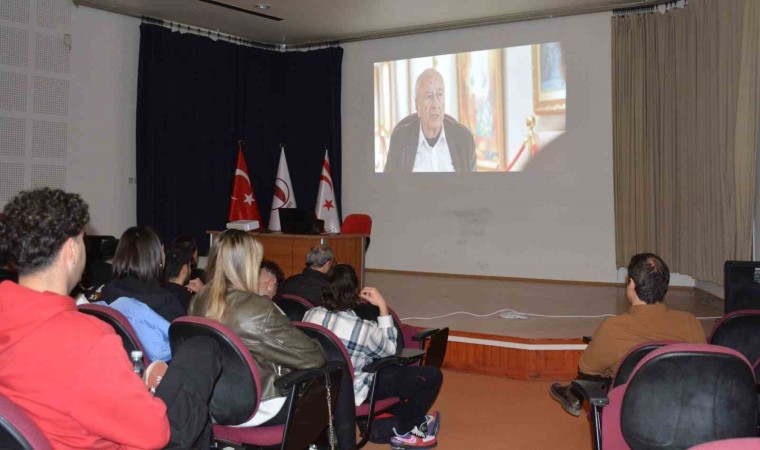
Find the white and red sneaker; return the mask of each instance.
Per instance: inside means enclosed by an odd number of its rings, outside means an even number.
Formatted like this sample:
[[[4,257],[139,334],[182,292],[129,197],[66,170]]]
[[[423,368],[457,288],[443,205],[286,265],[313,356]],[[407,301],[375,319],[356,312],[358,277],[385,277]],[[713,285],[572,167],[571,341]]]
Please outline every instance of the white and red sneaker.
[[[431,448],[437,446],[437,437],[433,435],[429,435],[423,432],[416,426],[412,430],[403,435],[399,435],[394,428],[395,436],[391,437],[390,443],[390,447],[397,450],[421,448]]]

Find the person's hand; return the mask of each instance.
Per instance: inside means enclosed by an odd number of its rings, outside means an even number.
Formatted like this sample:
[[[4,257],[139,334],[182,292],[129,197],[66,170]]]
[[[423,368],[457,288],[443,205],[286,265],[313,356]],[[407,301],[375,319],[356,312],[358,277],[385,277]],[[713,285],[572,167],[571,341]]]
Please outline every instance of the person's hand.
[[[366,287],[360,291],[360,297],[372,305],[377,306],[380,310],[380,315],[388,315],[388,310],[387,305],[384,299],[377,289],[373,287]]]
[[[205,286],[203,282],[198,278],[197,278],[190,280],[188,283],[187,288],[190,292],[197,293],[201,291]]]

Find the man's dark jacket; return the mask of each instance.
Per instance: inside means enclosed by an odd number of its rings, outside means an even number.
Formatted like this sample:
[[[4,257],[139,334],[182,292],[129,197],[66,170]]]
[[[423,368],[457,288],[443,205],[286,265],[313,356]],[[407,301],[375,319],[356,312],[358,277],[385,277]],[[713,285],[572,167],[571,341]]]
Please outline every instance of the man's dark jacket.
[[[394,129],[391,138],[387,161],[384,169],[385,173],[400,172],[412,172],[419,143],[420,121],[418,114],[414,113],[401,120]],[[449,115],[444,115],[444,129],[453,165],[455,172],[470,172],[475,171],[476,160],[474,139],[471,132]]]
[[[327,285],[327,276],[321,272],[307,266],[301,274],[294,275],[285,281],[281,290],[281,294],[291,294],[300,296],[311,302],[316,306],[322,306],[322,288]]]

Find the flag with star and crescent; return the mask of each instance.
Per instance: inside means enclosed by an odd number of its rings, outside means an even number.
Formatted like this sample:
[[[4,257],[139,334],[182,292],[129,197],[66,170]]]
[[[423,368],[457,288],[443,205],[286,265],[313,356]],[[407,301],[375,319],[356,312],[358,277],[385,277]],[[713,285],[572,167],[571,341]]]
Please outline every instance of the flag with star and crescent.
[[[325,150],[325,156],[323,162],[317,200],[315,208],[315,214],[318,219],[324,220],[324,231],[328,233],[340,233],[340,224],[333,188],[329,158],[327,150]]]
[[[254,188],[251,182],[242,149],[242,144],[239,143],[237,164],[235,172],[228,218],[230,222],[241,220],[256,220],[260,223],[261,219],[254,193]]]

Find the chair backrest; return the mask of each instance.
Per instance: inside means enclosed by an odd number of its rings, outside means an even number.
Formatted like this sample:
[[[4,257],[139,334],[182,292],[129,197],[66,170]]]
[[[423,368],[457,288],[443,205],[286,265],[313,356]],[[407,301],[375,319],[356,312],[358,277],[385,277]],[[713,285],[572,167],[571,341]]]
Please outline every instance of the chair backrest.
[[[741,354],[731,349],[712,345],[672,344],[652,351],[640,361],[634,369],[627,384],[620,386],[623,390],[619,419],[621,432],[626,443],[632,450],[681,449],[718,439],[756,436],[757,430],[758,404],[754,376],[751,366]],[[609,418],[605,413],[602,423]]]
[[[615,375],[612,385],[614,387],[627,383],[633,370],[643,358],[651,352],[666,345],[678,343],[674,341],[653,341],[640,344],[634,347],[622,358],[622,362]]]
[[[283,294],[283,295],[276,297],[274,301],[291,322],[302,321],[305,314],[308,310],[315,306],[308,300],[300,296],[292,294]]]
[[[430,336],[430,342],[427,348],[424,363],[424,365],[433,366],[440,368],[444,361],[446,353],[448,341],[449,329],[450,328],[446,327],[439,330]]]
[[[756,378],[760,375],[760,335],[760,310],[739,310],[726,315],[715,326],[709,340],[710,344],[723,346],[734,349],[744,355],[750,363],[754,365]]]
[[[7,450],[47,450],[52,449],[52,446],[39,428],[27,415],[22,409],[5,396],[0,395],[0,448]]]
[[[146,368],[150,364],[150,360],[138,338],[134,329],[125,316],[120,312],[107,306],[91,304],[78,305],[78,310],[82,313],[93,316],[107,323],[113,327],[116,334],[120,336],[125,350],[129,357],[132,351],[138,350],[143,352],[143,361]]]
[[[401,322],[398,316],[393,309],[389,307],[388,309],[393,321],[394,326],[397,331],[397,348],[396,355],[400,355],[404,348],[414,348],[418,345],[412,341],[412,337],[414,334],[414,330],[412,327],[406,326]],[[377,322],[379,314],[379,308],[367,302],[361,301],[354,311],[360,319]]]
[[[173,321],[169,329],[169,337],[172,350],[175,354],[178,347],[186,340],[196,336],[203,336],[212,338],[218,343],[222,359],[222,369],[221,374],[215,386],[209,406],[212,416],[218,425],[236,425],[244,423],[251,419],[257,412],[260,400],[261,382],[256,364],[249,350],[238,336],[227,327],[215,321],[200,317],[181,317]]]
[[[320,435],[329,423],[331,411],[334,418],[337,405],[340,384],[343,376],[342,365],[335,364],[325,375],[329,378],[330,394],[328,398],[325,377],[319,377],[306,383],[300,390],[300,394],[292,404],[284,433],[284,438],[281,448],[286,449],[304,449],[309,447]],[[329,397],[331,410],[326,406]]]
[[[338,362],[346,365],[353,381],[353,372],[354,370],[349,353],[338,336],[328,329],[316,324],[304,322],[294,322],[292,325],[299,329],[310,338],[315,339],[320,345],[324,351],[328,362]]]
[[[755,450],[760,449],[760,438],[755,437],[751,438],[743,438],[720,440],[697,445],[689,450]]]
[[[350,214],[344,218],[344,220],[341,226],[341,234],[366,234],[370,236],[372,227],[372,220],[370,216],[365,214]]]

